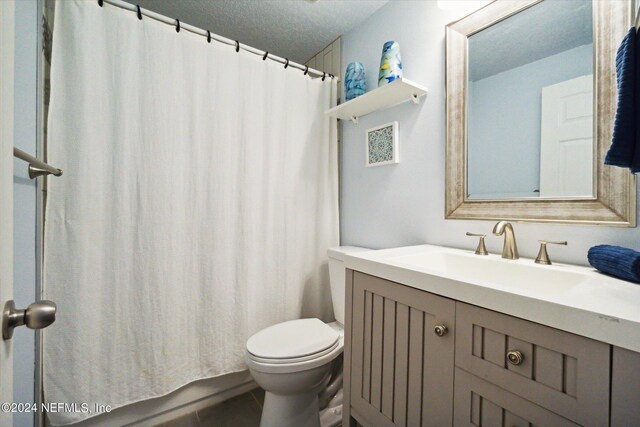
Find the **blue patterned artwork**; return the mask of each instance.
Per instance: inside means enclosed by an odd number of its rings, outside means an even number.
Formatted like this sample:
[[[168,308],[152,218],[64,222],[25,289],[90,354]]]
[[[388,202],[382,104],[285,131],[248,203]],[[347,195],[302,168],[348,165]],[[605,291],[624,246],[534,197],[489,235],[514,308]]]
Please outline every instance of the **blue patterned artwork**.
[[[381,57],[378,84],[379,87],[392,82],[402,77],[402,64],[399,44],[394,41],[389,41],[384,44]]]
[[[347,65],[345,76],[345,96],[346,100],[351,100],[365,93],[366,91],[366,85],[364,67],[360,62],[352,62]]]
[[[366,163],[367,167],[376,166],[399,163],[398,150],[398,122],[393,122],[367,130],[366,143]]]

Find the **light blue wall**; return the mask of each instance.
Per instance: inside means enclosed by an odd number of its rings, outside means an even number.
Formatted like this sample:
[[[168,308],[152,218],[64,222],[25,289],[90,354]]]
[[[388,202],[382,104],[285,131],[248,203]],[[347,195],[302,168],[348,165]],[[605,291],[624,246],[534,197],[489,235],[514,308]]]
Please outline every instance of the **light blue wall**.
[[[468,142],[469,177],[468,188],[471,195],[482,194],[486,195],[518,193],[534,196],[539,194],[532,191],[539,189],[540,155],[541,94],[544,87],[593,73],[593,45],[589,44],[565,51],[531,63],[470,83],[469,103]]]
[[[358,125],[348,122],[343,122],[341,221],[342,243],[373,248],[385,248],[425,243],[470,249],[475,248],[476,241],[465,236],[465,231],[486,232],[488,249],[494,253],[500,253],[502,241],[490,234],[494,221],[444,220],[445,101],[444,78],[444,29],[446,24],[462,17],[461,13],[439,10],[436,1],[391,1],[357,27],[343,36],[343,64],[358,60],[365,65],[368,87],[377,88],[376,76],[382,45],[386,40],[396,40],[400,44],[406,77],[429,88],[429,93],[421,105],[415,106],[410,103],[362,117]],[[535,258],[538,248],[537,239],[568,239],[568,247],[549,248],[551,256],[559,261],[585,264],[587,250],[593,245],[603,243],[616,244],[640,250],[640,230],[614,227],[522,223],[514,225],[521,256]],[[400,164],[369,169],[364,166],[365,152],[365,132],[368,127],[399,120],[400,140]]]
[[[38,6],[36,0],[22,0],[15,3],[15,24],[16,40],[15,51],[15,80],[14,145],[29,153],[36,153],[37,95],[37,67]],[[35,301],[36,265],[36,183],[28,178],[26,162],[14,159],[14,297],[17,308],[23,308]],[[35,332],[22,326],[15,331],[13,339],[14,357],[14,402],[34,402]],[[14,413],[14,427],[33,426],[33,413]]]

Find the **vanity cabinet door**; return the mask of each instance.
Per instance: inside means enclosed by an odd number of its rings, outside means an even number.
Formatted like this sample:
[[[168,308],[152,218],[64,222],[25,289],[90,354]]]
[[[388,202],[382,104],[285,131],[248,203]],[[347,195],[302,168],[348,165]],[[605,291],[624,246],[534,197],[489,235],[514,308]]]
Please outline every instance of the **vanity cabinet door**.
[[[350,389],[350,405],[356,418],[366,426],[452,426],[453,402],[454,339],[455,301],[362,273],[352,272],[352,310],[346,314],[351,320]],[[434,331],[437,325],[446,326],[446,332],[440,336]]]
[[[454,427],[463,427],[481,426],[486,427],[524,427],[537,426],[572,427],[578,425],[507,391],[495,385],[485,381],[456,367],[455,378],[455,404]]]
[[[610,360],[610,345],[535,323],[463,303],[456,302],[456,365],[464,370],[555,413],[584,426],[605,426],[609,424]]]
[[[640,353],[617,347],[613,347],[612,373],[611,422],[611,427],[640,426]]]

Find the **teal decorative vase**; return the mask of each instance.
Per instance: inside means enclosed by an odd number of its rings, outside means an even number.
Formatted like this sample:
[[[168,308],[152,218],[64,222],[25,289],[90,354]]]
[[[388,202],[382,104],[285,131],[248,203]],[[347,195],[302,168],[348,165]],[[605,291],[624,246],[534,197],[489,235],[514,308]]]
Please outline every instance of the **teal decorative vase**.
[[[364,69],[363,65],[359,62],[353,62],[348,64],[345,75],[345,96],[346,100],[351,100],[365,93],[366,91],[366,85]]]
[[[399,44],[394,41],[389,41],[384,44],[381,58],[378,85],[379,87],[392,82],[402,77],[402,64]]]

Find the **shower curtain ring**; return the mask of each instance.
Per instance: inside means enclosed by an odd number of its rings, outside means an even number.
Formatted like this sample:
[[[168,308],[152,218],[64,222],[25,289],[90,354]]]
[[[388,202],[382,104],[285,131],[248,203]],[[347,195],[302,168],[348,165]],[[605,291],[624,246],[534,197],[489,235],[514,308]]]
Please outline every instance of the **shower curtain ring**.
[[[142,16],[141,9],[139,5],[136,5],[137,9],[137,16],[139,20],[142,20]]]
[[[236,53],[238,53],[240,49],[240,45],[238,40],[236,40],[235,43],[236,43],[236,47],[235,49]]]
[[[323,81],[325,81],[326,73],[327,72],[323,72],[322,82]]]
[[[287,57],[286,62],[284,66],[285,70],[289,65],[289,60]]]
[[[306,66],[305,67],[304,75],[307,75],[308,73],[309,67],[308,65]]]
[[[180,23],[179,19],[176,19],[176,32],[180,32]]]
[[[264,53],[262,60],[263,58],[263,61],[267,59],[269,52],[267,51],[266,50],[265,55]]]
[[[208,43],[211,43],[211,34],[209,30],[207,30],[207,39]]]

